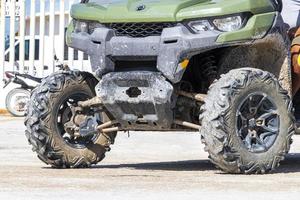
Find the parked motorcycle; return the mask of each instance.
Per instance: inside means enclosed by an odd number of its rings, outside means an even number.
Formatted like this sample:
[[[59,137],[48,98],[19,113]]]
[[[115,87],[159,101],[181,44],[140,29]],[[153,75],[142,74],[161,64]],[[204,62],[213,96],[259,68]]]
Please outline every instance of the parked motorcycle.
[[[10,71],[6,71],[5,74],[6,80],[4,80],[4,84],[5,83],[3,88],[6,88],[9,84],[14,83],[19,85],[21,86],[12,90],[7,94],[5,102],[6,106],[6,108],[10,114],[17,117],[21,117],[25,115],[26,105],[29,100],[31,92],[41,81],[43,79],[35,77],[28,74],[22,74],[18,72]]]
[[[4,87],[2,88],[5,88],[12,83],[19,85],[21,86],[12,90],[7,94],[5,102],[7,111],[14,116],[18,117],[22,117],[25,116],[26,107],[28,100],[29,102],[31,92],[35,87],[41,83],[43,78],[38,78],[25,73],[20,73],[16,71],[6,71],[5,74],[6,79],[2,80],[4,81]],[[68,66],[61,63],[59,61],[56,56],[54,58],[56,63],[56,67],[60,70],[69,70]],[[45,70],[49,67],[45,66],[44,68]]]

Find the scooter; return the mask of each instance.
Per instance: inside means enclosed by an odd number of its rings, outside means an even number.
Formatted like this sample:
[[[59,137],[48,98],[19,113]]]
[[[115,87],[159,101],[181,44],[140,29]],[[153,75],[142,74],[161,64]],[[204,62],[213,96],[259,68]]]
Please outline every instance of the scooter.
[[[5,74],[6,79],[2,80],[4,81],[4,88],[13,83],[19,85],[20,85],[20,87],[13,89],[7,94],[5,102],[7,111],[11,114],[16,117],[21,117],[25,116],[26,106],[30,98],[31,91],[37,86],[41,83],[43,78],[38,78],[30,75],[26,73],[20,73],[16,71],[6,71]],[[59,62],[58,58],[54,55],[54,59],[56,63],[55,67],[56,66],[59,70],[69,70],[68,66],[63,64]],[[49,67],[45,66],[44,68],[45,70]]]

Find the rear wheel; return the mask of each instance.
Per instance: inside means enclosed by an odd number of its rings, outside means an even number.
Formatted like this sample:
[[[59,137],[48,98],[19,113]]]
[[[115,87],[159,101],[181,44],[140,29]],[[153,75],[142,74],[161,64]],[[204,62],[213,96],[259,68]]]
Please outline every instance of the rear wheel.
[[[95,96],[94,88],[97,82],[95,78],[91,77],[88,73],[75,72],[71,72],[57,73],[46,78],[39,87],[34,90],[28,108],[27,116],[25,122],[27,128],[26,133],[29,142],[33,147],[33,151],[37,152],[39,158],[47,164],[60,168],[67,168],[88,167],[101,161],[104,157],[106,152],[115,139],[116,133],[109,134],[95,134],[91,136],[82,137],[75,134],[79,127],[88,117],[96,121],[100,124],[107,120],[105,113],[98,113],[88,108],[75,116],[74,109],[79,101],[85,101]]]
[[[241,69],[233,70],[223,76],[211,86],[205,104],[202,108],[202,114],[200,118],[202,125],[201,133],[202,139],[213,163],[226,172],[233,173],[266,173],[276,168],[289,150],[291,142],[291,138],[294,132],[294,120],[292,111],[293,109],[291,101],[286,91],[282,89],[277,79],[269,73],[256,69]]]
[[[9,113],[16,117],[24,117],[25,115],[27,102],[29,101],[30,97],[30,91],[21,88],[17,88],[12,90],[7,94],[6,99],[6,107]]]

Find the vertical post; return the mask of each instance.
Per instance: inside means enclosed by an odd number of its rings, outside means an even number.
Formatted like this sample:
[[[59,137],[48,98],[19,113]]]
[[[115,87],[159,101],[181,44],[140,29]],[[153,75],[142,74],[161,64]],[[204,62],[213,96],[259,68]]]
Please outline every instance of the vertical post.
[[[17,70],[15,68],[15,8],[16,4],[15,0],[11,0],[9,6],[10,6],[9,10],[10,14],[10,40],[9,57],[9,66],[13,71]]]
[[[5,10],[6,2],[5,0],[1,0],[0,3],[1,3],[0,18],[0,66],[0,79],[1,81],[4,77],[5,67]]]
[[[20,44],[19,52],[20,50],[19,57],[20,55],[19,60],[20,72],[23,73],[24,73],[24,69],[25,53],[25,0],[19,0],[20,6],[20,37],[19,42],[20,40],[19,46]]]
[[[60,53],[59,57],[60,61],[64,62],[64,58],[65,42],[65,2],[64,0],[60,0],[60,21],[59,25],[60,29],[59,27],[60,39]]]
[[[44,62],[45,54],[45,20],[45,0],[40,0],[40,41],[39,39],[40,47],[39,57],[40,61],[40,67],[38,71],[39,72],[39,76],[42,77],[44,76],[44,68],[45,60]]]
[[[30,12],[30,42],[29,59],[29,73],[33,75],[34,74],[35,54],[35,27],[36,23],[34,22],[36,21],[35,14],[36,16],[35,10],[36,2],[35,0],[31,0],[30,3],[31,3]]]
[[[82,71],[84,70],[84,64],[83,66],[84,58],[84,53],[82,51],[78,51],[78,58],[81,72]]]
[[[74,62],[74,49],[72,48],[68,48],[68,63],[69,67],[71,67],[72,69]],[[69,10],[70,12],[73,2],[74,4],[73,0],[70,0],[69,3]],[[72,20],[71,16],[69,13],[69,24]]]
[[[51,63],[49,67],[51,67],[52,71],[50,72],[54,72],[55,71],[54,54],[54,49],[55,25],[55,0],[50,0],[50,8],[49,31],[49,39],[50,41],[49,54],[51,62],[49,63]]]

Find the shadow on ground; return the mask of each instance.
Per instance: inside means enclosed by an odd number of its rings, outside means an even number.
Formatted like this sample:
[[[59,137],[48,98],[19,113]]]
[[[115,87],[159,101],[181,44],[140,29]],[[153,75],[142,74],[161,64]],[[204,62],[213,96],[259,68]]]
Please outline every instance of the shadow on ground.
[[[281,166],[274,172],[277,173],[293,173],[300,172],[300,153],[292,153],[287,155],[285,160],[281,163]]]
[[[131,164],[127,164],[107,165],[99,165],[91,167],[94,169],[111,169],[130,168],[140,170],[156,170],[177,171],[198,171],[215,170],[215,168],[213,164],[211,164],[209,160],[189,160],[185,161],[180,161],[160,162],[139,163]]]
[[[107,164],[93,166],[87,170],[100,169],[126,169],[145,170],[178,171],[201,171],[216,170],[215,166],[208,160],[188,160],[184,161],[180,161],[160,162],[136,163],[132,164]],[[280,167],[273,172],[274,174],[279,173],[293,173],[300,172],[300,153],[294,153],[286,156],[286,160],[282,161]],[[54,168],[48,167],[44,167],[44,169],[52,169]],[[224,174],[221,172],[220,170],[220,174]]]
[[[189,160],[185,161],[162,162],[139,163],[131,164],[104,165],[98,165],[91,168],[96,169],[114,169],[127,168],[131,168],[139,170],[155,170],[178,171],[197,171],[216,170],[216,169],[212,163],[211,164],[209,160]],[[281,166],[273,173],[291,173],[300,172],[300,154],[298,153],[293,153],[295,154],[290,154],[286,156],[286,158],[281,164]]]
[[[187,160],[185,161],[180,161],[160,162],[136,163],[130,164],[101,164],[93,166],[92,167],[87,169],[87,170],[96,169],[126,169],[147,170],[178,171],[201,171],[214,170],[216,169],[212,163],[208,160]],[[48,167],[43,167],[43,169],[52,169],[54,168]]]

